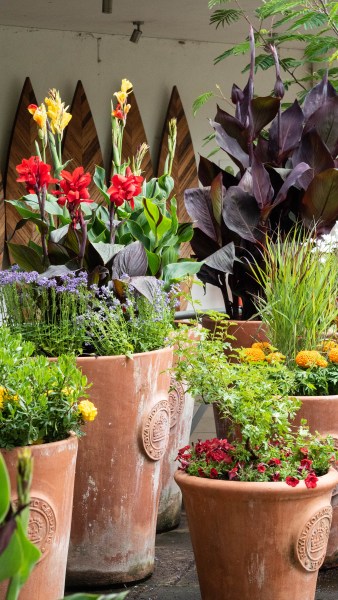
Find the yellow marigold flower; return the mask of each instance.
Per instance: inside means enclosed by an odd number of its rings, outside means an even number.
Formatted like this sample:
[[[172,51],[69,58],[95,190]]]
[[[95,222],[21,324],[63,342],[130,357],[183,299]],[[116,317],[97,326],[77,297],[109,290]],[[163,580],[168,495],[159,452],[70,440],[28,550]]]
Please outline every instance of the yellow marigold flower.
[[[97,415],[97,409],[92,402],[91,402],[87,400],[84,400],[79,403],[78,409],[82,417],[85,421],[93,421]]]
[[[265,355],[264,351],[260,348],[254,348],[250,347],[252,348],[243,348],[241,352],[240,351],[241,359],[245,362],[253,362],[264,361],[265,359]]]
[[[338,347],[333,347],[328,353],[328,357],[330,361],[334,363],[338,363]]]
[[[265,354],[266,355],[270,353],[275,350],[271,345],[269,342],[254,342],[251,347],[252,348],[261,349]]]
[[[128,93],[129,90],[132,90],[133,85],[130,81],[126,79],[122,79],[121,88],[121,92]]]
[[[7,392],[6,388],[2,386],[0,386],[0,409],[2,409],[4,402],[6,398]]]
[[[328,352],[333,349],[336,348],[337,348],[337,344],[335,341],[331,340],[324,340],[322,343],[321,348],[323,352]]]
[[[286,357],[282,353],[278,352],[272,352],[266,356],[266,361],[269,363],[283,362],[284,361]]]
[[[327,363],[318,351],[312,350],[299,351],[295,359],[296,364],[301,367],[307,368],[315,366],[319,366],[326,367]]]
[[[120,92],[115,92],[114,95],[117,99],[117,100],[120,105],[124,105],[127,99],[127,93],[122,91],[118,91]]]

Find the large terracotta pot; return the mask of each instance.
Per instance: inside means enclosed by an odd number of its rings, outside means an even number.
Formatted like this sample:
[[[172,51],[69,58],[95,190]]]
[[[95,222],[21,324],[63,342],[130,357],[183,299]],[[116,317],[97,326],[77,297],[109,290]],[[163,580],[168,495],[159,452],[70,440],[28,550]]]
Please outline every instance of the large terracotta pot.
[[[250,320],[246,321],[231,321],[232,324],[228,326],[228,331],[229,335],[233,335],[236,339],[230,341],[232,348],[249,347],[251,346],[253,342],[260,342],[267,341],[266,328],[264,324],[261,321]],[[202,319],[202,326],[214,332],[215,322],[206,315],[204,315]]]
[[[98,415],[81,444],[77,465],[73,516],[67,575],[67,584],[83,588],[101,586],[140,580],[153,572],[157,513],[161,475],[161,461],[167,445],[169,435],[170,415],[168,396],[170,377],[168,370],[172,361],[172,348],[167,348],[156,351],[133,355],[132,359],[124,356],[79,358],[78,365],[93,385],[90,390],[90,397],[98,409]]]
[[[194,398],[189,394],[185,392],[183,385],[172,377],[170,388],[169,399],[171,415],[170,420],[170,432],[167,450],[163,459],[162,474],[162,485],[159,503],[157,522],[157,532],[159,533],[173,529],[179,525],[181,514],[182,494],[174,479],[174,474],[177,469],[177,464],[176,459],[179,449],[190,443],[189,442],[194,405]]]
[[[330,505],[332,490],[338,482],[338,473],[332,469],[327,475],[320,477],[316,488],[308,490],[303,482],[294,489],[284,483],[270,483],[221,481],[192,477],[181,471],[176,472],[175,478],[182,490],[196,563],[202,599],[209,600],[228,598],[232,600],[314,600],[318,570],[324,559],[331,521],[332,509]]]
[[[334,438],[336,447],[338,450],[338,395],[333,395],[329,396],[302,396],[298,397],[302,403],[301,409],[298,412],[294,423],[299,426],[301,419],[306,419],[308,423],[310,430],[313,434],[317,431],[324,436],[329,434]],[[327,549],[326,557],[323,566],[329,568],[329,567],[338,566],[338,485],[333,493],[332,500],[333,514],[331,531]]]
[[[20,593],[20,600],[58,600],[64,596],[64,588],[68,547],[70,534],[73,498],[74,481],[78,441],[75,436],[62,441],[29,447],[34,461],[28,532],[30,540],[38,546],[42,554],[30,577],[23,587]],[[16,487],[16,473],[19,448],[8,451],[2,451],[9,473],[11,484],[11,495],[13,499],[17,498]],[[5,593],[2,583],[0,589],[0,597],[4,599]]]

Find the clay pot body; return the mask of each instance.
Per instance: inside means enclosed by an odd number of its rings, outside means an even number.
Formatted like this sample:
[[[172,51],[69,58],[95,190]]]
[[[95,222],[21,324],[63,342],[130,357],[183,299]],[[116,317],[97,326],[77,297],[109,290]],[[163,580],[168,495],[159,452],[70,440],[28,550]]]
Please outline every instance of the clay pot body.
[[[295,423],[299,426],[301,419],[306,419],[308,423],[310,430],[313,434],[317,431],[324,436],[329,434],[334,438],[336,448],[338,448],[338,395],[333,395],[329,396],[299,396],[298,398],[302,401],[302,405],[296,416]],[[333,515],[330,536],[328,544],[326,557],[323,566],[327,568],[338,566],[338,487],[333,491],[332,500]]]
[[[221,481],[192,477],[181,471],[176,472],[175,478],[182,490],[195,557],[202,600],[219,600],[226,598],[233,600],[314,600],[318,570],[325,554],[332,512],[330,501],[333,487],[338,483],[338,473],[332,468],[328,474],[320,478],[315,489],[308,490],[303,482],[293,489],[284,483],[270,483]]]
[[[233,335],[236,339],[228,341],[231,343],[232,348],[249,347],[251,346],[253,342],[259,342],[268,341],[265,326],[261,321],[249,320],[247,321],[231,321],[232,325],[229,325],[228,331],[229,335]],[[215,329],[215,321],[211,320],[206,314],[202,319],[202,326],[212,331]]]
[[[81,587],[93,587],[141,580],[153,572],[157,512],[161,479],[161,459],[166,449],[169,435],[170,413],[168,398],[170,375],[168,371],[172,361],[172,348],[167,348],[151,352],[133,355],[132,359],[123,356],[78,358],[78,365],[93,385],[90,389],[90,398],[98,409],[98,416],[91,425],[80,447],[76,476],[73,518],[67,572],[67,585]]]
[[[71,524],[74,482],[78,441],[76,437],[71,437],[65,440],[41,445],[29,446],[33,459],[33,478],[31,490],[31,497],[28,535],[32,542],[36,544],[42,553],[42,555],[20,593],[20,600],[58,600],[64,596],[64,590],[67,556]],[[16,448],[10,451],[2,451],[8,469],[11,483],[11,499],[17,498],[16,487],[16,473],[18,452],[23,448]],[[0,584],[0,597],[5,598],[4,584]]]
[[[176,459],[179,449],[189,444],[191,425],[193,415],[194,403],[194,398],[189,394],[185,393],[184,386],[172,378],[170,388],[169,399],[171,415],[170,420],[170,432],[167,450],[163,459],[162,472],[162,486],[159,503],[157,522],[157,532],[159,533],[173,529],[179,525],[181,513],[182,496],[181,492],[174,479],[174,474],[177,469],[177,464]]]

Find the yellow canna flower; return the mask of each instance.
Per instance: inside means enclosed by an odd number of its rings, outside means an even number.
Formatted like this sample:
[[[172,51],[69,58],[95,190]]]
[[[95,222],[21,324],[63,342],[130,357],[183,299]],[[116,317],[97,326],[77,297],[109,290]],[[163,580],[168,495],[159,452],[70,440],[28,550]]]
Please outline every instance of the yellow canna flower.
[[[47,115],[50,121],[50,126],[54,135],[56,133],[60,135],[68,124],[73,115],[67,112],[68,107],[65,107],[65,103],[61,101],[60,93],[54,89],[49,90],[49,97],[45,97],[45,103],[47,107]]]
[[[132,90],[133,85],[130,81],[126,79],[122,79],[121,88],[121,92],[128,93],[129,90]]]
[[[84,400],[79,403],[78,408],[79,412],[84,420],[87,421],[92,421],[96,418],[97,414],[97,409],[92,402],[91,402],[87,400]]]
[[[127,93],[122,91],[118,91],[120,92],[115,92],[114,95],[117,99],[119,104],[121,105],[125,104],[125,103],[127,99]]]
[[[28,106],[28,111],[33,115],[33,119],[37,124],[39,128],[42,132],[45,137],[47,130],[47,114],[46,109],[44,104],[43,103],[39,106],[35,106],[37,105],[32,104]]]
[[[129,113],[131,106],[130,104],[126,104],[123,109],[125,115]]]

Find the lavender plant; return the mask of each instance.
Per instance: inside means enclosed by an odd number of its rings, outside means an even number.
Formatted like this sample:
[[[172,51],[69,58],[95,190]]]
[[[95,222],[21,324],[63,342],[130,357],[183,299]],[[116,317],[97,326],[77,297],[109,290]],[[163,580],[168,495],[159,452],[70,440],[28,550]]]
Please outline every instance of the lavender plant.
[[[107,287],[98,288],[92,285],[93,295],[89,309],[83,319],[86,324],[87,334],[87,343],[86,352],[101,355],[115,355],[124,354],[129,356],[135,353],[145,352],[161,348],[170,342],[169,334],[173,329],[174,314],[179,290],[172,286],[169,292],[165,291],[165,286],[163,282],[153,277],[146,278],[149,293],[141,293],[139,284],[144,285],[144,278],[130,278],[126,276],[118,283],[122,284],[123,292],[119,299],[116,295],[116,289]]]
[[[51,356],[57,356],[66,352],[81,352],[85,337],[85,323],[78,317],[86,312],[88,303],[87,274],[82,272],[76,274],[72,272],[59,276],[50,278],[39,275],[37,271],[24,272],[15,266],[8,270],[0,272],[0,315],[2,323],[7,326],[14,333],[21,333],[24,340],[31,341],[35,344],[36,352]]]

